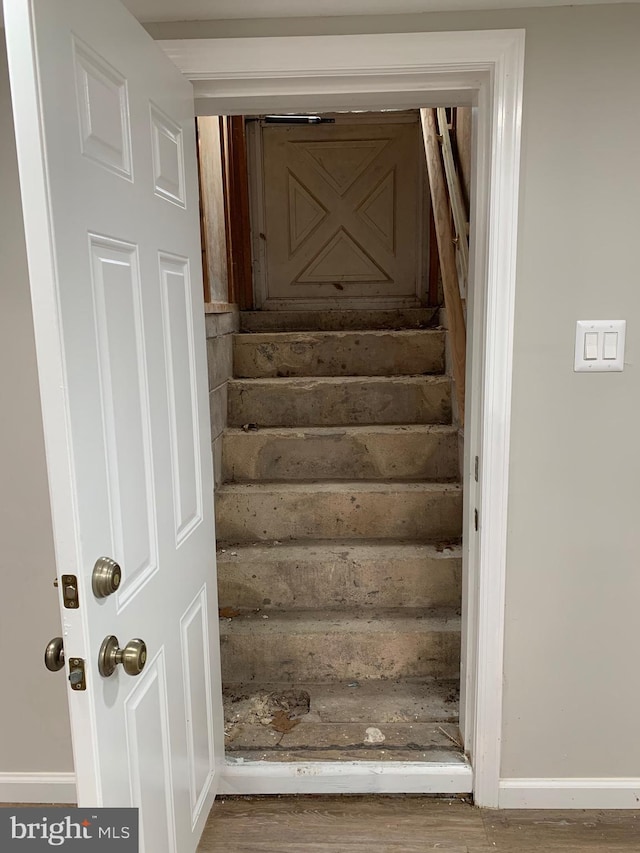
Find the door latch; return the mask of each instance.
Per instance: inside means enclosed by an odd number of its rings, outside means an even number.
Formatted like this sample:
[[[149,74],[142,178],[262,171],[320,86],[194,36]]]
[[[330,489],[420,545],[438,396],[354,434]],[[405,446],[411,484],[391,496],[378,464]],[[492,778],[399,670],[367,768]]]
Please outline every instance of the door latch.
[[[85,666],[85,662],[83,659],[75,658],[69,658],[69,679],[71,686],[74,691],[82,691],[86,690]]]
[[[79,605],[78,587],[77,576],[65,574],[61,576],[63,605],[66,609],[78,609]],[[58,587],[57,578],[54,582],[54,586]]]
[[[65,664],[64,642],[62,637],[56,637],[49,642],[45,650],[44,660],[46,668],[50,671],[55,672],[64,668]],[[82,691],[86,690],[85,666],[85,660],[78,658],[69,658],[69,680],[73,690],[78,691]]]

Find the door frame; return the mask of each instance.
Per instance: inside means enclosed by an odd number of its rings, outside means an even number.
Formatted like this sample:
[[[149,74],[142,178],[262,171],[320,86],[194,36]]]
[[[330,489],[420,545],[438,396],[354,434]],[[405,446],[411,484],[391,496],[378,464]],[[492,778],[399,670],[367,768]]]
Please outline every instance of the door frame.
[[[251,232],[251,246],[253,261],[253,284],[254,304],[257,309],[285,310],[376,309],[391,309],[409,307],[419,307],[425,304],[427,295],[429,229],[427,225],[430,214],[427,171],[424,158],[419,162],[418,213],[415,266],[416,287],[413,296],[400,298],[386,297],[327,297],[321,300],[307,297],[286,300],[278,299],[279,305],[269,304],[267,244],[263,237],[267,232],[265,188],[264,133],[266,124],[256,117],[247,122],[246,132],[249,194],[252,227]],[[374,113],[375,120],[367,113],[351,113],[336,116],[336,123],[352,126],[371,124],[392,124],[415,123],[417,146],[422,146],[422,136],[419,118],[404,112]]]
[[[473,770],[473,790],[477,806],[498,807],[501,755],[509,457],[521,124],[525,30],[497,30],[361,35],[173,40],[158,42],[194,86],[197,114],[252,114],[268,112],[322,111],[453,106],[474,106],[475,179],[473,183],[468,312],[467,387],[470,392],[464,451],[463,572],[463,619],[461,689],[461,728]],[[471,773],[469,766],[446,764],[436,766],[365,762],[292,765],[262,763],[248,782],[247,766],[229,765],[224,789],[229,793],[468,791]],[[479,457],[479,479],[475,480],[475,456]],[[475,531],[474,511],[479,510],[479,529]]]

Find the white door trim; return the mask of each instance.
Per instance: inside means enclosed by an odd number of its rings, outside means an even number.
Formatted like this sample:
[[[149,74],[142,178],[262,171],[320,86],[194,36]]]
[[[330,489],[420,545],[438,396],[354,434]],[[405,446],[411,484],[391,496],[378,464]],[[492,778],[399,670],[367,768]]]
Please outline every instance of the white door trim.
[[[207,39],[159,41],[168,55],[194,84],[198,114],[251,114],[274,111],[407,108],[461,104],[477,106],[476,185],[471,216],[475,224],[470,279],[475,285],[475,298],[470,301],[470,414],[467,425],[465,473],[466,592],[463,619],[463,736],[473,764],[475,802],[483,807],[499,806],[502,720],[502,690],[509,457],[513,336],[522,94],[524,66],[524,30],[488,31],[304,37]],[[472,524],[474,507],[484,508],[477,535]],[[472,459],[480,458],[480,483],[474,483]]]
[[[274,762],[262,761],[242,764],[235,762],[229,762],[219,790],[220,794],[241,795],[280,794],[336,794],[340,793],[363,794],[418,793],[425,794],[453,794],[470,793],[472,789],[472,773],[470,765],[460,762],[455,763],[382,761]]]

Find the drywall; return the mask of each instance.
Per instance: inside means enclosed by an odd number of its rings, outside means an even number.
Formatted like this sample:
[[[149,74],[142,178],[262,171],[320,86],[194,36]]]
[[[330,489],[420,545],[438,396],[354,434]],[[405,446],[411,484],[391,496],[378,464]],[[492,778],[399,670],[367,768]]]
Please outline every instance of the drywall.
[[[635,253],[640,225],[638,150],[640,137],[640,10],[639,6],[561,10],[550,15],[550,25],[528,27],[516,315],[507,592],[503,775],[531,777],[638,777],[640,765],[640,740],[636,736],[640,689],[637,673],[640,529],[638,522],[640,470],[637,440],[640,405],[637,364],[640,335],[640,291]],[[579,319],[627,319],[628,327],[625,372],[613,375],[573,373],[575,322]]]
[[[156,38],[372,33],[438,30],[526,28],[526,43],[521,193],[517,284],[508,557],[502,776],[507,777],[638,777],[640,741],[635,735],[640,692],[637,670],[637,610],[640,593],[639,459],[636,434],[640,411],[637,369],[640,299],[634,248],[640,228],[640,170],[637,165],[640,113],[637,82],[640,78],[640,6],[620,5],[468,13],[217,22],[147,25]],[[573,373],[573,347],[576,319],[628,319],[625,372],[611,376]]]
[[[53,586],[55,567],[31,310],[31,306],[3,30],[0,30],[0,185],[3,194],[0,209],[0,256],[2,260],[2,285],[0,289],[0,397],[3,406],[0,421],[0,481],[3,489],[0,501],[0,527],[2,592],[0,596],[0,646],[4,655],[4,673],[0,714],[0,782],[2,773],[35,772],[67,772],[73,769],[64,672],[50,673],[44,669],[43,654],[46,643],[61,632],[56,590]]]

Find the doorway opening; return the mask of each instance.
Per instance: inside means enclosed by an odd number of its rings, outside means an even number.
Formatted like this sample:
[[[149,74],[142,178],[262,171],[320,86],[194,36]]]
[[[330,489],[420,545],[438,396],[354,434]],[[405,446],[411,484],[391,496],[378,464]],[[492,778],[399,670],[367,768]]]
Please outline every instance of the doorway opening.
[[[227,762],[244,765],[256,762],[417,762],[423,765],[469,765],[459,725],[463,530],[463,444],[462,373],[455,378],[450,305],[444,305],[448,271],[437,248],[444,204],[458,299],[465,310],[472,156],[471,107],[429,110],[394,110],[198,119],[210,382],[216,482],[217,555]],[[458,195],[432,198],[435,186],[425,156],[429,135],[441,141],[437,157],[442,181],[453,167]],[[464,219],[463,233],[455,232],[454,206]]]
[[[468,320],[470,349],[464,469],[463,530],[469,532],[463,552],[463,591],[460,725],[473,769],[459,765],[423,765],[418,762],[329,762],[305,763],[261,762],[224,766],[222,793],[319,793],[324,791],[437,793],[473,790],[475,803],[492,808],[499,804],[505,613],[505,593],[511,390],[519,170],[525,36],[523,30],[506,30],[288,38],[183,40],[160,42],[167,54],[193,84],[197,116],[266,114],[272,112],[413,108],[420,104],[474,106],[474,180],[471,195],[473,229],[470,243]],[[327,74],[327,56],[331,56],[331,73]]]

